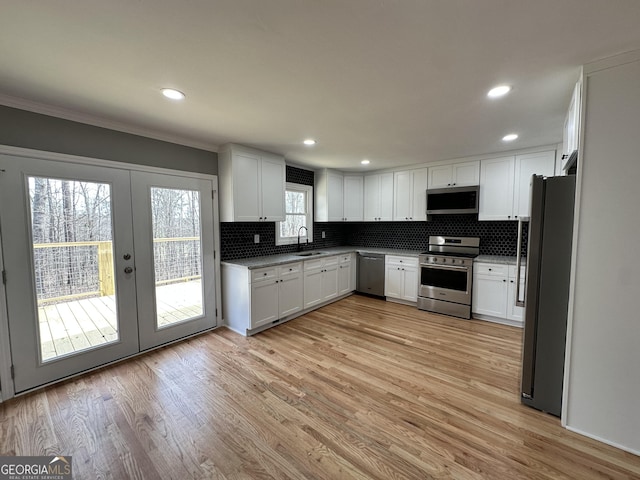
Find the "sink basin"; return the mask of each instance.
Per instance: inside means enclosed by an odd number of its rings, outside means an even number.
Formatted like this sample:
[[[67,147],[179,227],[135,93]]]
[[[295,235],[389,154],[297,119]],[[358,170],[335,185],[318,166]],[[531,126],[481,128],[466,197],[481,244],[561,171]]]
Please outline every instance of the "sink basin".
[[[318,255],[322,254],[324,252],[307,252],[303,253],[298,253],[294,255],[302,257],[307,257],[311,256]]]

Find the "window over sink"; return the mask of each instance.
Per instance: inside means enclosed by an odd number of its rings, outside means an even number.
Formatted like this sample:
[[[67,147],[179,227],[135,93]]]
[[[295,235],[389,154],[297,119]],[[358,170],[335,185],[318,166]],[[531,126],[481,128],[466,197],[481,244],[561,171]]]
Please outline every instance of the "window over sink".
[[[305,185],[291,183],[287,183],[285,193],[285,221],[281,222],[276,222],[276,245],[296,244],[298,240],[298,234],[300,231],[300,242],[306,244],[308,239],[310,244],[313,240],[313,187]]]

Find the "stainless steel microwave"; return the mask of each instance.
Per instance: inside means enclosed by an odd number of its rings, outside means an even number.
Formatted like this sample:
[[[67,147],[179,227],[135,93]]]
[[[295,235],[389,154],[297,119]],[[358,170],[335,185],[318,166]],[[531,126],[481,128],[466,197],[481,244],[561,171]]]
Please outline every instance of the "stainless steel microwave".
[[[479,186],[470,186],[466,187],[460,187],[446,188],[427,190],[426,195],[426,211],[427,215],[440,214],[469,214],[478,213],[479,199]]]

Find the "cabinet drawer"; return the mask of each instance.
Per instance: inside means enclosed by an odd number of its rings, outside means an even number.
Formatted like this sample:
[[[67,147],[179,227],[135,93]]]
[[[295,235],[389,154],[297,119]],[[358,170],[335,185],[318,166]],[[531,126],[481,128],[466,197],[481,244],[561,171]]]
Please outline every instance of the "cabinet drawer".
[[[323,259],[314,259],[312,260],[305,260],[304,263],[304,271],[307,271],[314,270],[322,268],[323,264]]]
[[[251,270],[251,279],[252,283],[268,280],[275,279],[277,275],[277,267],[267,267],[265,268]]]
[[[508,265],[500,264],[495,264],[475,263],[474,266],[474,274],[494,276],[502,276],[507,277],[508,271]]]
[[[339,256],[339,263],[342,264],[346,263],[351,262],[352,258],[352,254],[345,254]]]
[[[327,257],[323,259],[323,266],[326,267],[333,266],[338,264],[339,257],[337,256],[333,256],[331,257]]]
[[[286,264],[279,267],[279,274],[280,276],[284,276],[298,274],[302,271],[302,262],[296,262],[298,263]]]
[[[398,265],[405,266],[412,266],[417,267],[419,262],[418,257],[407,257],[399,256],[385,255],[385,263],[388,264]]]

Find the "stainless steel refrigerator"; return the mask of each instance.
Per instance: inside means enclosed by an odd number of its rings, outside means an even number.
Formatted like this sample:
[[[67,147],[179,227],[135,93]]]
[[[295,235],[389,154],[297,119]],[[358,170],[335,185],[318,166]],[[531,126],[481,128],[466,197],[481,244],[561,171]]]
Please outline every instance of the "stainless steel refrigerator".
[[[575,191],[575,176],[551,177],[546,178],[534,175],[531,182],[531,206],[528,230],[526,282],[524,299],[525,315],[522,366],[522,403],[557,416],[561,414],[570,277]]]

